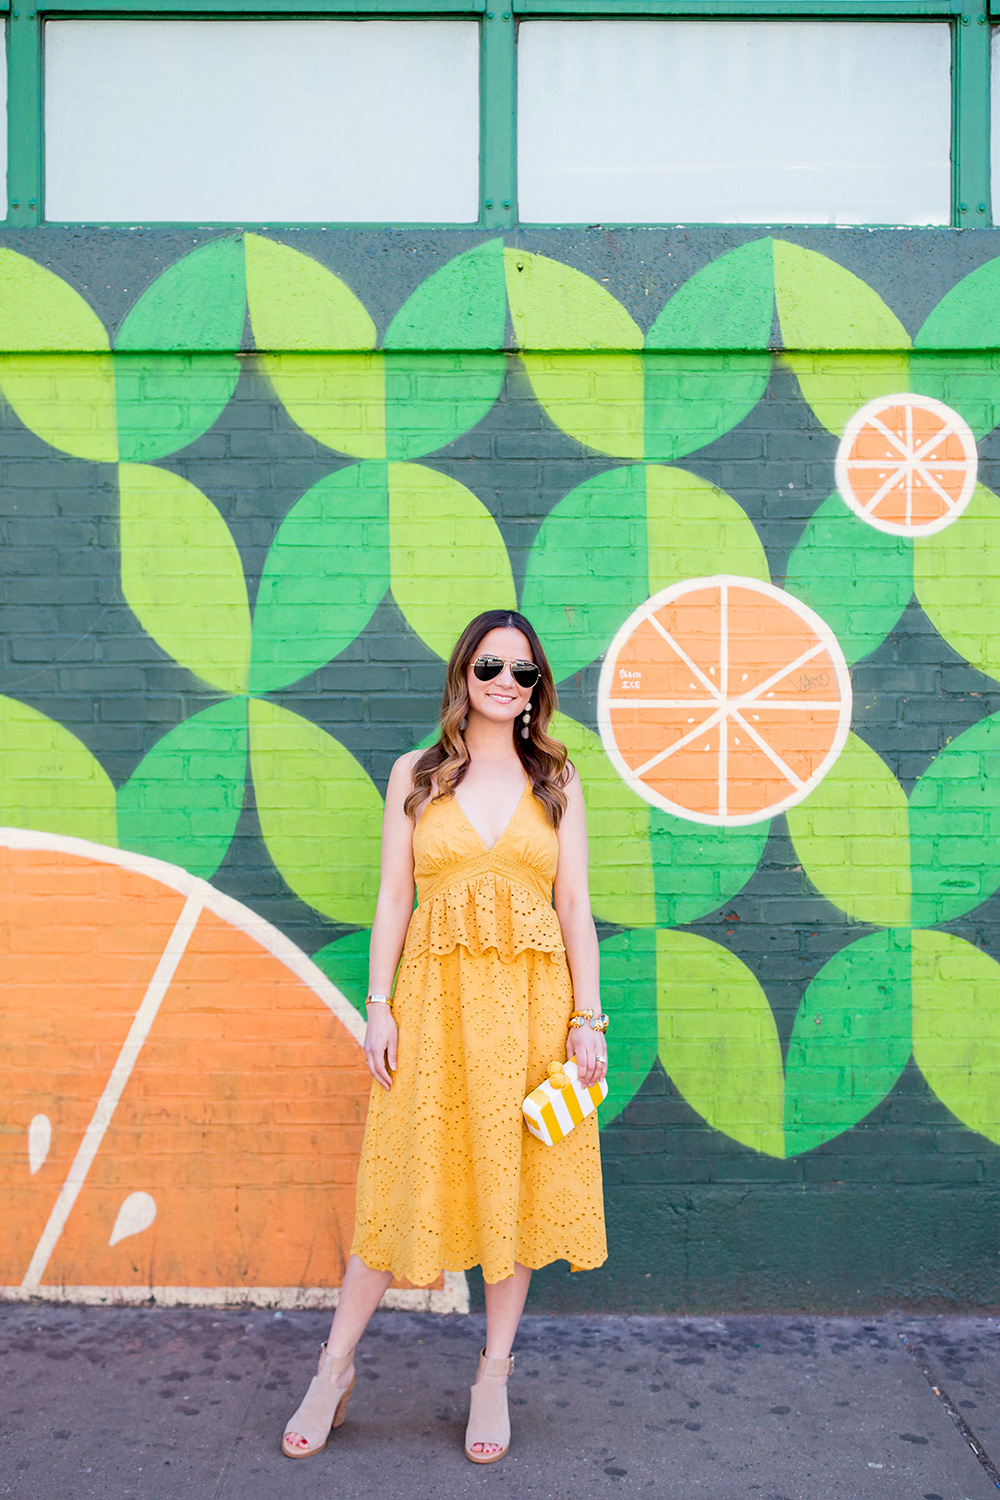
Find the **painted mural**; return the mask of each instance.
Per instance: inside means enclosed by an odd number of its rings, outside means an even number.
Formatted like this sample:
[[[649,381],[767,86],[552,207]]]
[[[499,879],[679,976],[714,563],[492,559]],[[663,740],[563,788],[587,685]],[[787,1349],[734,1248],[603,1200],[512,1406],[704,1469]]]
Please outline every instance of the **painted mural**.
[[[1000,948],[962,926],[1000,889],[1000,716],[984,701],[968,725],[923,708],[924,763],[916,776],[897,775],[886,736],[911,734],[906,716],[878,738],[857,710],[857,677],[917,608],[945,663],[962,663],[989,690],[1000,677],[1000,499],[981,482],[977,448],[1000,420],[1000,379],[982,342],[1000,328],[1000,258],[952,284],[911,337],[884,298],[829,255],[783,239],[753,238],[698,268],[641,325],[600,279],[541,253],[487,239],[449,260],[411,289],[382,332],[346,278],[280,239],[250,233],[212,239],[161,270],[110,333],[80,290],[27,254],[0,248],[0,382],[9,444],[29,440],[40,462],[92,473],[117,510],[101,541],[146,663],[120,710],[132,750],[101,755],[49,676],[0,697],[0,924],[6,1004],[0,1149],[5,1223],[0,1281],[25,1293],[63,1286],[293,1289],[336,1285],[350,1235],[351,1189],[367,1094],[359,1040],[382,801],[367,743],[387,759],[431,738],[442,662],[467,618],[488,605],[523,608],[546,641],[565,706],[555,726],[582,774],[592,831],[593,893],[614,1030],[610,1097],[600,1114],[610,1143],[666,1086],[690,1125],[766,1173],[846,1137],[854,1141],[912,1071],[990,1163],[1000,1158]],[[711,455],[730,433],[765,430],[777,377],[794,385],[824,493],[776,568],[782,494],[761,508],[711,475]],[[239,434],[247,380],[274,404],[276,454],[290,432],[312,440],[309,482],[278,510],[251,489],[223,510],[194,476],[197,455]],[[478,494],[442,460],[485,428],[512,385],[523,413],[520,459],[541,466],[551,440],[572,482],[550,503],[498,518],[484,461]],[[757,950],[739,951],[740,900],[762,880],[777,837],[831,944],[799,967],[791,1016],[786,935],[799,924],[777,899]],[[322,674],[335,662],[360,708],[343,735],[313,711]],[[31,564],[56,604],[75,600],[74,560],[53,550]],[[155,670],[184,681],[187,711],[161,729]],[[405,708],[369,676],[380,657],[403,667]],[[80,680],[126,670],[105,655]]]

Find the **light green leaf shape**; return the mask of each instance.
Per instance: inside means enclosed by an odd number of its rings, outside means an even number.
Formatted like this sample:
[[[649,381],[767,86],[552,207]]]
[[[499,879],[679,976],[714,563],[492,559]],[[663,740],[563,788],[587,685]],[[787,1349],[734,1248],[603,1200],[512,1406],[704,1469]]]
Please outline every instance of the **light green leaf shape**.
[[[772,357],[769,353],[677,354],[652,351],[643,356],[645,406],[643,455],[647,460],[668,461],[705,447],[737,426],[757,405],[765,393],[771,372]]]
[[[977,439],[983,438],[1000,423],[1000,353],[993,349],[975,353],[955,353],[915,350],[910,357],[910,390],[918,394],[935,398],[957,411],[965,420]]]
[[[292,419],[303,430],[333,451],[362,459],[384,459],[386,454],[385,414],[386,392],[385,356],[380,353],[292,354],[262,356],[262,364],[277,396]]]
[[[24,703],[0,696],[0,825],[83,838],[114,847],[118,843],[114,788],[109,778],[90,750],[66,728]]]
[[[818,613],[832,628],[851,665],[877,648],[895,626],[913,593],[913,552],[908,539],[887,534],[861,521],[835,493],[816,510],[792,553],[783,587]]]
[[[97,462],[115,462],[118,456],[114,368],[111,354],[5,354],[0,354],[0,391],[24,426],[54,448],[71,456]]]
[[[359,929],[329,943],[312,955],[312,960],[346,997],[362,1017],[366,1017],[366,998],[368,991],[370,929]]]
[[[802,394],[820,421],[834,434],[840,434],[855,411],[875,397],[909,389],[909,337],[900,321],[871,287],[824,255],[777,239],[774,243],[775,292],[786,361],[795,372]]]
[[[254,610],[250,689],[254,693],[284,688],[321,667],[346,648],[365,627],[390,584],[387,472],[384,464],[368,463],[345,467],[317,482],[294,504],[279,527],[268,553]]]
[[[658,926],[671,927],[694,922],[725,905],[744,888],[759,865],[770,831],[770,820],[729,828],[697,824],[652,807],[650,811],[650,833]]]
[[[53,272],[27,257],[3,247],[0,251],[0,348],[10,352],[50,352],[54,353],[103,352],[110,348],[107,333],[95,312],[78,292]]]
[[[126,599],[142,625],[165,652],[210,686],[228,693],[246,690],[250,651],[250,617],[242,563],[226,523],[212,502],[197,488],[176,474],[150,466],[120,465],[120,513],[122,588]]]
[[[446,660],[464,626],[476,615],[489,608],[516,609],[516,597],[509,557],[497,524],[483,503],[461,483],[438,471],[420,465],[392,464],[388,466],[391,577],[393,595],[409,625],[431,650]]]
[[[909,810],[913,874],[913,925],[925,926],[953,920],[971,911],[994,893],[1000,884],[1000,715],[994,715],[975,724],[950,742],[938,755],[918,780],[910,797]]]
[[[234,393],[240,374],[239,360],[232,354],[132,354],[116,352],[114,357],[120,454],[123,461],[140,462],[160,458],[186,447],[215,423]]]
[[[1000,498],[984,486],[978,484],[964,513],[949,526],[930,536],[913,539],[914,588],[921,605],[944,639],[977,669],[995,679],[1000,679]]]
[[[692,351],[702,349],[737,351],[742,350],[766,350],[771,338],[774,304],[772,240],[768,236],[722,254],[694,274],[674,293],[653,324],[645,341],[647,349]]]
[[[656,918],[649,840],[649,806],[629,789],[609,762],[598,734],[560,712],[553,717],[550,733],[566,745],[581,782],[586,809],[590,855],[590,890],[593,915],[604,921],[627,927],[652,926]]]
[[[244,236],[247,294],[256,349],[263,351],[357,351],[374,349],[376,340],[375,325],[357,297],[343,281],[311,257],[278,242],[253,234]]]
[[[959,280],[941,299],[926,319],[914,339],[914,348],[922,350],[993,350],[1000,346],[1000,257],[996,257],[975,269]]]
[[[183,256],[161,273],[134,303],[122,323],[115,341],[115,349],[136,352],[231,352],[239,350],[243,336],[246,306],[246,292],[243,245],[238,238],[222,237]]]
[[[518,249],[508,249],[504,252],[507,292],[517,345],[521,350],[570,351],[603,350],[607,351],[638,350],[644,345],[641,330],[622,305],[602,285],[580,271],[549,258]]]
[[[705,479],[678,468],[650,465],[644,469],[647,495],[648,593],[652,594],[685,578],[710,576],[721,572],[770,582],[770,574],[764,548],[750,518],[734,499]]]
[[[118,794],[120,846],[178,865],[205,879],[210,879],[222,864],[236,831],[243,805],[247,764],[247,710],[244,698],[232,698],[201,711],[174,727],[148,752]]]
[[[807,876],[822,894],[849,917],[863,922],[891,927],[906,925],[910,919],[911,878],[908,812],[906,794],[881,757],[854,733],[850,733],[838,760],[805,799],[786,811],[789,833]]]
[[[639,459],[643,451],[643,365],[639,353],[643,341],[640,329],[622,306],[603,286],[584,274],[549,258],[517,250],[504,252],[509,305],[522,361],[536,397],[556,426],[594,450],[622,458]]]
[[[384,348],[388,350],[427,351],[499,351],[503,350],[507,303],[502,239],[494,238],[454,258],[419,284],[395,315],[386,333]]]
[[[919,931],[912,934],[913,960],[912,985],[914,1057],[926,1080],[942,1103],[966,1126],[1000,1145],[1000,1010],[1000,967],[992,957],[959,937],[944,932]]]
[[[529,555],[521,607],[543,639],[556,682],[562,681],[597,658],[607,648],[620,625],[650,595],[646,556],[646,474],[640,466],[614,468],[582,483],[565,495],[542,522]]]
[[[779,1158],[784,1156],[783,1115],[784,1083],[781,1052],[771,1007],[756,978],[735,955],[710,940],[685,932],[661,931],[657,932],[657,973],[660,1059],[667,1074],[687,1103],[714,1129],[760,1153]]]
[[[446,353],[389,353],[385,354],[386,450],[390,460],[417,459],[449,444],[482,421],[497,401],[505,374],[505,355],[492,353],[454,352]]]
[[[1000,342],[1000,258],[995,258],[962,278],[941,300],[931,312],[914,339],[914,354],[911,361],[911,389],[943,401],[964,416],[977,438],[990,433],[1000,420],[1000,363],[996,352]]]
[[[785,1131],[788,1156],[807,1151],[845,1132],[877,1107],[893,1087],[911,1055],[910,978],[910,933],[889,931],[865,937],[841,950],[824,966],[808,986],[795,1021],[786,1059]]]
[[[373,782],[347,749],[315,724],[267,700],[253,698],[249,704],[251,762],[257,808],[264,842],[285,882],[303,901],[334,921],[365,926],[372,921],[378,885],[382,801]]]
[[[620,932],[600,943],[601,989],[604,1008],[613,1016],[613,1030],[609,1032],[608,1095],[598,1112],[600,1127],[605,1128],[622,1113],[645,1081],[656,1060],[657,1041],[656,935],[652,929]]]

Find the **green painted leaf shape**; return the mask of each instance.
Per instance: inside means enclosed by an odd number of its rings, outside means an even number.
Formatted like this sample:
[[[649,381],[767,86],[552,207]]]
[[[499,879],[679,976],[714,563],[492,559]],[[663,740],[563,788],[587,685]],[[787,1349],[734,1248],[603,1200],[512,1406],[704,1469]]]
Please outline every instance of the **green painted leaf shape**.
[[[1000,966],[989,954],[953,934],[933,931],[917,931],[912,934],[912,992],[914,1057],[926,1080],[942,1103],[966,1126],[1000,1145],[1000,1089],[996,1086],[1000,1071]]]
[[[910,977],[910,933],[890,931],[871,935],[848,945],[828,961],[808,986],[794,1024],[786,1061],[785,1129],[787,1155],[807,1151],[845,1132],[878,1106],[893,1087],[911,1054]]]
[[[345,283],[314,259],[281,243],[250,233],[244,237],[247,294],[255,344],[260,351],[342,351],[374,349],[377,329],[364,306]]]
[[[521,350],[570,351],[602,350],[609,351],[636,350],[643,346],[642,332],[623,306],[597,281],[572,267],[544,256],[517,249],[504,250],[507,292],[517,345]]]
[[[600,1127],[605,1129],[626,1108],[645,1081],[656,1060],[657,1050],[656,933],[651,929],[620,932],[600,943],[601,987],[604,1007],[614,1017],[609,1049],[608,1095],[598,1112]]]
[[[891,927],[906,925],[910,919],[911,884],[908,809],[904,791],[882,758],[852,731],[837,761],[806,798],[786,811],[787,824],[797,854],[811,883],[837,908],[858,921]]]
[[[502,239],[494,238],[458,255],[424,280],[406,300],[391,322],[383,343],[386,350],[431,351],[498,351],[503,350],[507,303]]]
[[[0,697],[0,821],[2,825],[82,838],[114,847],[117,843],[115,792],[109,777],[90,750],[65,727],[24,703],[8,697]]]
[[[697,824],[651,807],[650,812],[650,834],[658,925],[666,928],[694,922],[724,906],[743,889],[759,865],[770,831],[770,821],[728,828]]]
[[[961,414],[977,439],[987,436],[1000,422],[1000,354],[995,350],[972,353],[953,353],[915,350],[910,357],[910,388],[913,392],[940,400]]]
[[[606,455],[633,460],[642,459],[644,448],[644,379],[642,354],[605,352],[576,353],[524,353],[520,358],[536,399],[556,426],[589,448]]]
[[[975,269],[959,280],[941,299],[925,320],[914,339],[914,348],[924,350],[994,350],[1000,346],[1000,257],[996,257]]]
[[[346,748],[315,724],[263,698],[249,701],[251,762],[257,808],[264,842],[284,881],[303,901],[334,921],[362,925],[371,923],[378,886],[382,801],[371,779]]]
[[[366,1017],[366,998],[368,991],[368,981],[370,929],[361,929],[332,941],[312,955],[312,960],[346,997],[362,1017]]]
[[[239,239],[224,236],[183,256],[161,273],[134,303],[122,323],[115,341],[115,349],[136,352],[226,352],[240,350],[243,335],[246,307],[246,286],[243,245]]]
[[[877,648],[893,629],[909,602],[913,589],[913,550],[907,539],[890,535],[862,522],[835,493],[815,511],[792,553],[783,587],[818,613],[833,629],[849,663],[853,664]]]
[[[446,660],[463,628],[476,615],[489,608],[517,608],[510,560],[497,524],[483,503],[457,480],[423,465],[389,464],[388,469],[391,576],[393,596],[413,631],[438,655]]]
[[[644,456],[651,461],[668,461],[705,447],[732,429],[748,415],[763,397],[770,377],[773,356],[767,352],[716,354],[650,352],[644,354]]]
[[[267,692],[286,687],[319,668],[343,651],[364,629],[389,586],[389,539],[387,477],[385,464],[365,463],[342,468],[313,485],[290,509],[274,537],[262,575],[253,618],[250,691]]]
[[[979,906],[1000,887],[1000,714],[982,720],[952,740],[937,756],[916,783],[910,798],[909,811],[913,873],[912,923],[917,927],[952,921]]]
[[[54,448],[78,458],[99,462],[115,462],[118,456],[114,366],[111,354],[4,353],[0,355],[0,387],[4,397],[24,426]]]
[[[590,856],[590,890],[593,915],[604,921],[627,927],[652,926],[655,920],[654,891],[648,832],[649,808],[621,779],[608,759],[598,734],[560,712],[553,716],[551,734],[566,745],[581,782],[586,807]]]
[[[711,576],[720,573],[771,581],[765,551],[754,525],[737,501],[706,479],[679,468],[647,464],[644,470],[647,496],[648,591],[650,595],[686,578]]]
[[[126,462],[143,462],[160,458],[186,447],[215,423],[234,393],[240,374],[239,360],[232,354],[136,354],[116,353],[114,357],[120,456]]]
[[[913,550],[914,587],[921,605],[944,639],[979,671],[1000,680],[1000,497],[978,484],[964,513],[954,523],[932,535],[914,539]]]
[[[246,587],[240,556],[226,523],[209,498],[179,475],[150,466],[120,465],[120,513],[122,589],[126,599],[142,625],[165,652],[210,686],[229,693],[246,690],[250,651],[250,620]]]
[[[700,349],[739,350],[766,350],[771,338],[774,304],[774,276],[772,240],[766,236],[718,256],[680,286],[656,319],[646,338],[646,349],[691,351]]]
[[[0,349],[11,352],[104,352],[110,347],[107,332],[94,311],[77,291],[53,272],[35,261],[7,248],[0,250]]]
[[[775,292],[786,361],[795,372],[802,394],[820,421],[833,433],[840,434],[855,411],[875,397],[909,389],[908,358],[910,339],[899,319],[871,287],[825,255],[777,239],[774,243]],[[848,356],[836,351],[853,351]]]
[[[771,1007],[758,981],[740,959],[718,944],[692,933],[660,930],[657,934],[657,961],[659,1056],[665,1070],[682,1097],[711,1127],[753,1150],[778,1158],[784,1156],[783,1116],[784,1083],[781,1052]]]
[[[543,639],[556,681],[562,681],[600,656],[630,612],[650,595],[646,555],[646,478],[642,467],[629,466],[612,469],[575,487],[558,502],[542,523],[529,555],[521,607]]]
[[[243,806],[247,763],[247,710],[244,698],[231,698],[197,713],[167,732],[147,754],[117,795],[121,846],[178,865],[205,879],[211,879],[221,865],[234,836]]]
[[[384,459],[386,455],[386,358],[381,352],[364,353],[272,354],[261,357],[261,363],[275,392],[293,422],[331,450],[360,459]]]
[[[482,421],[497,401],[505,374],[505,355],[501,354],[468,352],[415,353],[389,353],[385,356],[386,450],[390,460],[417,459],[449,444]]]

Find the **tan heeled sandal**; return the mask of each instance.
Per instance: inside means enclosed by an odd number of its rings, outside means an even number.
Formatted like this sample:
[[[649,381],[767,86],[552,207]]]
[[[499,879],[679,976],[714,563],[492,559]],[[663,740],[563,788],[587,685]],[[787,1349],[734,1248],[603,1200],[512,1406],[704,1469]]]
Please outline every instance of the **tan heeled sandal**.
[[[487,1359],[485,1348],[481,1351],[477,1382],[470,1389],[470,1411],[465,1438],[465,1456],[475,1464],[490,1464],[504,1457],[510,1446],[510,1427],[506,1383],[501,1383],[500,1377],[509,1376],[514,1366],[514,1354],[505,1359]],[[493,1453],[471,1452],[475,1443],[484,1444],[499,1444],[499,1451]]]
[[[287,1424],[282,1440],[282,1453],[291,1458],[311,1456],[324,1448],[331,1431],[342,1424],[346,1415],[349,1399],[356,1380],[354,1374],[346,1385],[339,1384],[337,1378],[350,1368],[354,1359],[354,1350],[345,1356],[337,1358],[330,1356],[325,1343],[321,1346],[317,1374],[312,1379],[303,1400]],[[293,1447],[288,1444],[289,1435],[293,1433],[306,1439],[308,1447]]]

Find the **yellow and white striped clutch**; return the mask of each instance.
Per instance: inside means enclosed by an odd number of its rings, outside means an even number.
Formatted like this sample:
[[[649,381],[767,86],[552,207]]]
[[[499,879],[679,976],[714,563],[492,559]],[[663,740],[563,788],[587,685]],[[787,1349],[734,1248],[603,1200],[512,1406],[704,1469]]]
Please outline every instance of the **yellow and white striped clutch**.
[[[607,1095],[608,1087],[606,1078],[587,1088],[577,1082],[577,1066],[575,1061],[566,1061],[556,1076],[564,1075],[568,1082],[564,1088],[557,1087],[548,1079],[526,1097],[522,1105],[526,1126],[530,1133],[545,1144],[556,1145],[578,1124],[592,1113]]]

